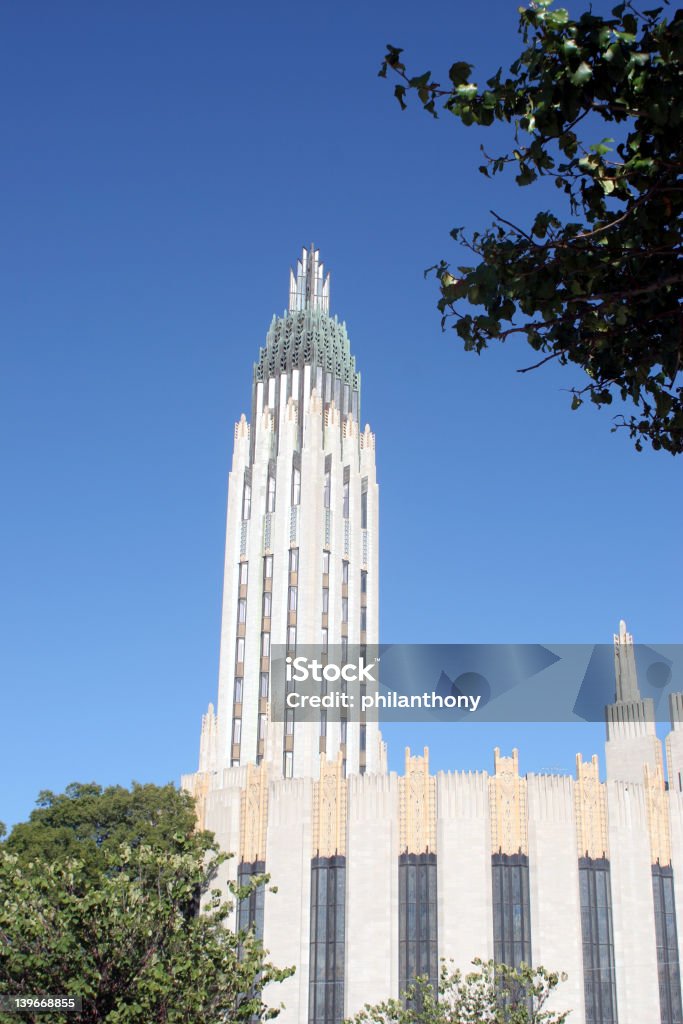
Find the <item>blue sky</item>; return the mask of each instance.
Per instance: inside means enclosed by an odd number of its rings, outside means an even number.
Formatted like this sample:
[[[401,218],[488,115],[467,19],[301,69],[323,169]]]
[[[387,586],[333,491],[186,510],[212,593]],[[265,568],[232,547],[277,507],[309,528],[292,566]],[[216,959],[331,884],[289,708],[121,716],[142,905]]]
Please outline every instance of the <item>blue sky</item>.
[[[412,67],[444,73],[454,59],[469,59],[485,78],[517,53],[516,0],[428,7],[402,2],[231,5],[218,3],[72,3],[5,3],[0,14],[0,91],[4,99],[0,289],[2,504],[0,819],[10,823],[27,816],[40,788],[61,789],[72,780],[164,782],[196,767],[200,715],[216,692],[224,515],[233,423],[249,406],[251,370],[271,317],[286,305],[288,270],[303,245],[315,240],[332,274],[332,307],[347,323],[362,375],[363,411],[377,435],[381,492],[382,638],[391,642],[607,642],[623,616],[640,642],[681,642],[681,466],[667,454],[635,453],[626,435],[609,432],[611,410],[570,412],[567,389],[581,378],[551,366],[524,376],[514,372],[534,360],[519,340],[477,358],[440,330],[434,285],[421,272],[442,257],[458,259],[449,228],[484,226],[492,208],[523,223],[546,199],[500,178],[491,184],[477,172],[480,144],[505,146],[505,139],[400,109],[376,73],[387,41],[405,47]],[[602,727],[470,727],[455,736],[445,726],[391,728],[391,766],[400,768],[404,745],[431,746],[434,767],[489,767],[494,745],[521,747],[522,768],[573,767],[573,754],[601,749]]]

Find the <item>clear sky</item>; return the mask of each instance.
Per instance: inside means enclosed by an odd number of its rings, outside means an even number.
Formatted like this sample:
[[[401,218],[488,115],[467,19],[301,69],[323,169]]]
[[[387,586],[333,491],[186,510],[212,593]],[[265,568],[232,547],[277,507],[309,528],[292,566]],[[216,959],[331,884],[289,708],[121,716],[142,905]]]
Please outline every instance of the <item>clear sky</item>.
[[[0,574],[0,818],[10,824],[27,816],[40,788],[61,789],[71,781],[168,781],[196,768],[201,713],[216,694],[226,487],[234,421],[249,408],[252,365],[272,316],[286,306],[289,265],[313,239],[332,273],[332,310],[346,320],[362,376],[363,414],[376,432],[381,499],[381,618],[383,641],[609,642],[622,616],[640,642],[681,642],[681,463],[664,453],[636,454],[626,435],[609,433],[611,409],[570,411],[566,388],[582,381],[576,372],[549,367],[519,376],[534,354],[518,341],[477,358],[440,330],[435,288],[422,271],[442,257],[459,259],[449,228],[486,225],[491,207],[523,224],[547,197],[477,173],[481,143],[494,150],[505,138],[399,109],[377,71],[387,41],[405,47],[412,67],[445,74],[453,59],[469,59],[486,78],[517,53],[517,0],[427,6],[401,1],[287,4],[31,2],[9,1],[0,12],[0,93],[2,100],[0,299],[2,488]],[[429,741],[434,767],[490,767],[492,747],[520,745],[522,768],[573,767],[573,753],[601,749],[602,727],[414,727],[391,728],[391,767],[400,767],[406,742],[419,749]]]

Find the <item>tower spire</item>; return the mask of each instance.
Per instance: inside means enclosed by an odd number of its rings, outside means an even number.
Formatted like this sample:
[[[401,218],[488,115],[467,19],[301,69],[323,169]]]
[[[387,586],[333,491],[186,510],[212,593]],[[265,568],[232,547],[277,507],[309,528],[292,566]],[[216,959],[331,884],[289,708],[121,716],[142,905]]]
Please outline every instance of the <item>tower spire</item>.
[[[641,697],[638,686],[633,640],[633,636],[627,632],[625,620],[621,620],[619,626],[619,633],[614,635],[615,673],[616,679],[616,701],[639,701]]]
[[[329,315],[330,274],[324,275],[324,266],[320,259],[320,253],[312,243],[309,249],[303,248],[301,256],[297,261],[296,274],[290,269],[290,290],[288,312],[303,310],[307,308],[319,310]]]

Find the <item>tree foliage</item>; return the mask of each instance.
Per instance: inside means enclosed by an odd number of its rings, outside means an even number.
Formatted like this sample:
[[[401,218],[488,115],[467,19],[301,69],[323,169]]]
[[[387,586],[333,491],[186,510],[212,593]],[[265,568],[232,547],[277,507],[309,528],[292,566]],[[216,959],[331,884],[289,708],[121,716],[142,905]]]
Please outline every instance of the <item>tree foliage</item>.
[[[444,960],[441,967],[437,1000],[427,978],[419,978],[407,991],[405,1000],[390,999],[374,1006],[368,1005],[352,1019],[351,1024],[564,1024],[569,1015],[569,1011],[558,1012],[547,1009],[546,1005],[550,996],[564,977],[540,967],[533,968],[526,965],[516,968],[477,959],[472,962],[475,970],[464,975],[458,970],[453,970]]]
[[[636,411],[615,417],[615,427],[626,426],[639,451],[645,441],[654,448],[683,453],[683,338],[681,226],[683,203],[683,10],[667,19],[664,6],[640,12],[630,3],[620,3],[606,19],[588,11],[574,19],[550,0],[538,0],[519,12],[523,49],[505,77],[500,69],[482,86],[471,80],[472,66],[461,59],[450,66],[448,87],[443,89],[430,73],[408,74],[399,47],[389,46],[379,75],[391,68],[401,79],[394,92],[402,107],[413,92],[434,117],[442,107],[465,125],[490,126],[497,122],[514,126],[512,152],[486,158],[479,170],[489,178],[512,168],[519,187],[550,178],[568,203],[565,220],[545,208],[523,227],[494,212],[491,225],[471,234],[457,227],[450,234],[477,259],[456,269],[443,260],[434,269],[439,279],[442,323],[450,322],[468,350],[480,352],[490,344],[520,333],[542,357],[529,370],[551,360],[579,365],[588,376],[588,383],[571,389],[573,409],[587,398],[601,407],[620,397]]]
[[[76,858],[83,864],[79,877],[94,880],[102,871],[111,869],[113,862],[106,860],[110,852],[116,854],[123,843],[134,849],[142,845],[169,852],[186,852],[189,846],[201,853],[211,847],[212,837],[209,833],[195,831],[196,818],[194,802],[189,794],[179,791],[171,784],[164,786],[133,784],[130,790],[120,786],[102,787],[94,783],[71,783],[62,795],[43,790],[38,796],[37,807],[31,814],[28,822],[17,824],[5,841],[5,849],[18,856],[20,862],[40,861],[51,863]]]
[[[22,1014],[22,1019],[47,1024],[67,1024],[75,1019],[87,1024],[165,1024],[238,1024],[275,1016],[278,1010],[266,1008],[261,999],[262,987],[292,974],[291,970],[279,970],[269,963],[260,944],[251,932],[235,933],[227,924],[232,905],[211,884],[225,855],[201,851],[194,843],[178,839],[175,850],[125,846],[105,853],[107,868],[93,880],[92,870],[81,861],[68,859],[51,863],[21,860],[0,847],[0,994],[82,996],[83,1012],[75,1016],[58,1013]],[[204,895],[201,912],[186,914],[198,890]],[[13,1024],[16,1014],[0,1014],[0,1021]],[[245,887],[232,889],[235,897],[245,896]],[[264,884],[264,877],[252,884]]]

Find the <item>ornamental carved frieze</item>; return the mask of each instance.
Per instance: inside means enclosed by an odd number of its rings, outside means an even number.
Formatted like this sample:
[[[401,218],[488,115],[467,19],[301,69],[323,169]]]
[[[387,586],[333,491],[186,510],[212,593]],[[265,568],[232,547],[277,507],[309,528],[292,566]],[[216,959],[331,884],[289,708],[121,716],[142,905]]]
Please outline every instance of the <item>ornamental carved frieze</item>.
[[[245,862],[266,861],[266,838],[268,803],[268,774],[267,765],[264,761],[261,765],[248,764],[246,785],[241,795],[240,834],[240,859]]]
[[[436,852],[436,781],[429,773],[429,751],[425,746],[423,756],[411,756],[410,748],[406,748],[405,761],[405,774],[400,780],[400,852],[414,853]]]
[[[205,771],[200,771],[189,777],[189,785],[184,783],[184,787],[194,799],[197,828],[200,832],[205,828],[206,814],[206,800],[212,778],[212,773]]]
[[[644,767],[644,780],[652,863],[667,866],[671,864],[671,841],[668,797],[664,780],[663,767],[660,762],[655,769],[651,769],[646,763]]]
[[[606,787],[599,780],[599,766],[597,754],[593,756],[591,762],[583,762],[581,755],[576,755],[576,780],[574,790],[578,856],[596,859],[609,858]]]
[[[347,802],[347,782],[344,776],[342,755],[341,750],[335,761],[327,761],[323,753],[320,759],[320,776],[313,789],[313,856],[327,857],[346,854]]]
[[[511,757],[502,757],[498,747],[494,751],[494,776],[489,779],[490,797],[491,835],[492,852],[507,854],[528,853],[527,782],[519,776],[518,751],[514,749]]]

